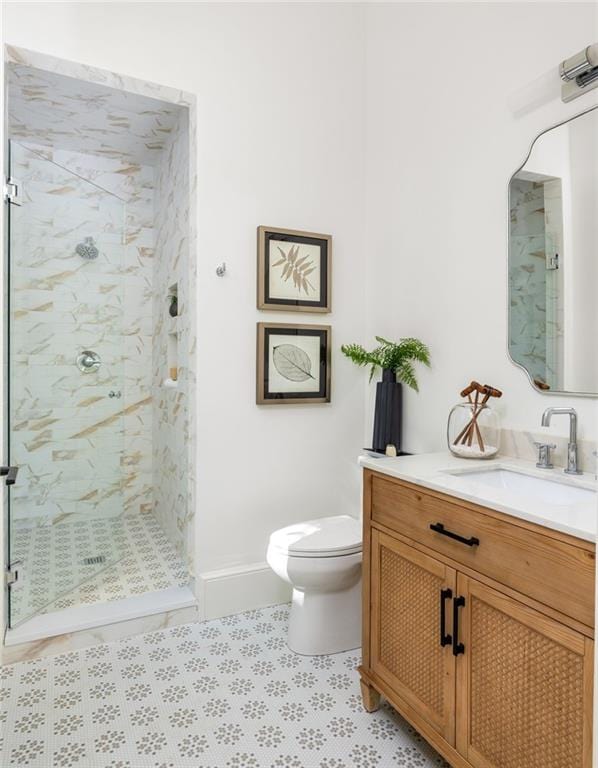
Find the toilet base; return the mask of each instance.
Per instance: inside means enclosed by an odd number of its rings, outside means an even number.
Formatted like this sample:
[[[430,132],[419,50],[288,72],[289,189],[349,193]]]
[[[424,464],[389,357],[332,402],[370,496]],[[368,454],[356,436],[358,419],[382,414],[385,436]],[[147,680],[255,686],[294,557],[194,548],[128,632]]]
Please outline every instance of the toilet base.
[[[288,645],[291,650],[302,655],[327,655],[360,648],[361,642],[361,577],[353,586],[345,590],[333,592],[321,592],[293,590],[288,632]]]

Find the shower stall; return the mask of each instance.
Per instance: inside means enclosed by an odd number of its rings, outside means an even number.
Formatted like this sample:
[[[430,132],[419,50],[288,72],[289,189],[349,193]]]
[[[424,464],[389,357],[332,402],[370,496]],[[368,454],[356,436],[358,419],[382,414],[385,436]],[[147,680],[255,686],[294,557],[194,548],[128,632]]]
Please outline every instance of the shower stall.
[[[8,625],[12,632],[43,615],[68,616],[69,630],[77,630],[77,608],[127,604],[135,617],[135,597],[187,591],[188,603],[192,558],[192,466],[193,306],[189,299],[193,269],[189,232],[189,109],[145,95],[134,80],[136,93],[106,86],[103,81],[81,80],[23,62],[21,56],[7,66],[9,190],[7,209],[8,238],[5,271],[7,278],[7,438],[10,464],[18,468],[18,481],[10,487],[7,529],[9,578]],[[168,310],[175,294],[179,314],[172,318]]]
[[[19,468],[18,482],[9,491],[10,564],[19,566],[22,583],[10,591],[9,618],[11,627],[39,612],[64,607],[85,594],[85,581],[100,582],[95,577],[123,558],[125,539],[122,521],[123,491],[124,414],[120,405],[124,388],[124,290],[123,275],[126,202],[43,156],[41,148],[36,151],[12,140],[9,146],[10,176],[18,181],[17,196],[9,207],[9,435],[10,462]]]

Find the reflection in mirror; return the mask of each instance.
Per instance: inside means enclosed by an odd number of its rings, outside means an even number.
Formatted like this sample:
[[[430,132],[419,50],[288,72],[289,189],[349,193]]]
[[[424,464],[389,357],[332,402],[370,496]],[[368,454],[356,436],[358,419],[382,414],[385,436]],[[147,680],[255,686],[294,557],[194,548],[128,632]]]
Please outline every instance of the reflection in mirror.
[[[509,351],[513,361],[525,368],[535,386],[542,391],[598,394],[598,111],[594,109],[544,133],[536,140],[525,164],[511,179],[509,190],[510,214],[509,237]]]

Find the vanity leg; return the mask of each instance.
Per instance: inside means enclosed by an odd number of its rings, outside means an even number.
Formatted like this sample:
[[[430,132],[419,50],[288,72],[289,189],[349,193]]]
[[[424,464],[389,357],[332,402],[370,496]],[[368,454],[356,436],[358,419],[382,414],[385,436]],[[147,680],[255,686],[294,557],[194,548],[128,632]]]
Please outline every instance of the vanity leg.
[[[363,704],[366,711],[371,713],[377,710],[380,705],[381,695],[365,681],[361,678],[360,682]]]

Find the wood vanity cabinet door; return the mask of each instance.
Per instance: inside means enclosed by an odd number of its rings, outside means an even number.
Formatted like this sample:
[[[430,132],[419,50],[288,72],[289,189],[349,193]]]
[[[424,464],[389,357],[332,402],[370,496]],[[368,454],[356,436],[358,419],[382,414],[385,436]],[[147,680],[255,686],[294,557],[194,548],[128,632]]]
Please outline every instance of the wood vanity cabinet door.
[[[592,670],[593,642],[567,627],[481,583],[458,573],[457,593],[466,599],[459,616],[459,642],[463,643],[463,653],[457,657],[457,750],[476,768],[591,768]]]
[[[456,666],[449,642],[441,643],[441,604],[445,605],[446,633],[452,629],[452,600],[456,584],[456,571],[434,559],[383,533],[373,529],[371,545],[371,591],[370,662],[372,671],[396,692],[398,696],[424,718],[453,746],[455,741],[455,684]]]

